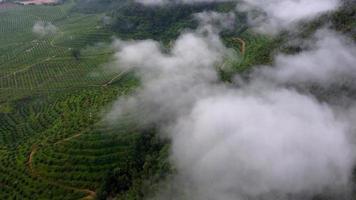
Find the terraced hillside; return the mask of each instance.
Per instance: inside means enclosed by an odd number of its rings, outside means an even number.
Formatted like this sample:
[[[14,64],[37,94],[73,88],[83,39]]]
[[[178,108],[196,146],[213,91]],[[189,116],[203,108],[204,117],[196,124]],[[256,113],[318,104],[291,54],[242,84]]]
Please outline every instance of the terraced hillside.
[[[106,13],[77,12],[78,2],[68,0],[64,4],[52,6],[27,6],[13,5],[0,7],[0,199],[104,199],[115,196],[119,199],[141,199],[153,188],[158,187],[157,182],[171,170],[168,160],[169,142],[158,140],[155,134],[155,127],[143,130],[134,123],[129,115],[114,126],[108,126],[102,121],[104,112],[118,96],[128,94],[139,83],[131,73],[103,70],[103,65],[109,62],[113,54],[110,44],[114,34],[128,38],[144,38],[152,33],[156,23],[135,33],[115,33],[115,27],[109,27],[105,22]],[[234,49],[241,59],[232,62],[233,69],[223,70],[221,75],[226,75],[227,81],[237,71],[242,72],[252,65],[271,62],[271,53],[276,42],[270,38],[254,34],[239,28],[237,32],[223,37],[226,45]],[[167,43],[192,23],[191,16],[193,9],[177,23],[172,19],[171,23],[161,26],[166,31],[165,37],[156,36]],[[119,19],[124,19],[129,22],[138,20],[140,22],[146,20],[142,16],[136,19],[133,13],[128,12],[124,15],[114,12],[113,17],[119,14]],[[230,8],[229,3],[218,7],[221,11]],[[170,10],[163,10],[165,15],[170,15]],[[40,30],[34,30],[36,24],[40,24]],[[130,7],[124,7],[126,11],[130,11]],[[198,6],[197,11],[205,10]],[[155,18],[159,19],[160,15],[156,13]],[[147,10],[148,15],[153,11]]]
[[[1,27],[0,34],[0,84],[1,96],[6,98],[9,94],[20,97],[33,92],[41,91],[56,90],[71,87],[80,87],[88,85],[101,85],[114,76],[114,74],[98,74],[97,70],[99,65],[110,55],[110,50],[104,51],[94,54],[83,54],[79,57],[74,54],[89,45],[100,41],[104,42],[109,40],[111,33],[100,25],[100,20],[102,16],[98,15],[69,14],[72,5],[69,3],[61,6],[31,6],[27,7],[17,6],[13,8],[0,10],[2,16],[0,20]],[[47,35],[43,36],[33,33],[32,28],[37,21],[42,21],[48,23],[52,23],[57,29],[55,34]]]
[[[81,14],[70,12],[75,2],[68,2],[62,5],[52,6],[12,6],[0,8],[0,192],[0,199],[94,199],[98,188],[108,172],[130,157],[138,138],[138,131],[123,125],[111,130],[100,125],[101,113],[118,95],[127,93],[137,82],[130,74],[106,72],[100,68],[102,64],[107,62],[113,51],[109,48],[103,47],[93,44],[111,41],[112,33],[102,25],[102,14]],[[57,30],[50,34],[36,34],[33,28],[38,21],[52,24]]]

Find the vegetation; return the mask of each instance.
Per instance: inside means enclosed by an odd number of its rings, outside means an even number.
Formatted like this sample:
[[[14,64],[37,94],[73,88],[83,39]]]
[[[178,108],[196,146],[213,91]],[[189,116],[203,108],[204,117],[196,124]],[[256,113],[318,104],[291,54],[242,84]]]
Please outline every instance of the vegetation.
[[[106,126],[102,114],[118,96],[129,94],[139,83],[133,74],[103,70],[103,65],[112,59],[113,51],[109,44],[114,36],[126,39],[141,39],[152,38],[167,44],[176,38],[184,29],[194,28],[198,25],[191,14],[207,10],[228,11],[234,7],[232,3],[210,3],[191,5],[177,5],[170,7],[144,7],[129,0],[118,1],[110,0],[80,0],[76,1],[68,0],[61,5],[49,6],[16,6],[0,9],[0,172],[0,199],[104,199],[116,197],[118,199],[143,199],[158,187],[157,183],[173,171],[168,161],[169,141],[163,141],[157,137],[155,127],[143,129],[132,121],[132,116],[123,117],[116,126]],[[239,59],[226,61],[227,68],[220,69],[223,80],[230,81],[234,74],[246,72],[251,66],[271,63],[274,50],[280,47],[283,36],[276,39],[254,34],[245,26],[246,16],[240,15],[235,29],[222,32],[223,41],[239,55]],[[352,10],[338,13],[331,16],[338,30],[349,32],[353,30],[354,20],[343,20],[356,13]],[[33,25],[38,21],[49,22],[56,27],[56,32],[52,34],[39,35],[33,32]]]
[[[193,16],[194,13],[205,11],[218,10],[226,9],[227,4],[231,10],[234,4],[228,3],[223,4],[219,3],[201,3],[192,5],[186,4],[158,7],[149,7],[139,4],[128,4],[117,9],[111,12],[111,15],[114,20],[112,27],[113,30],[118,33],[121,38],[150,39],[166,42],[176,38],[184,29],[196,29],[197,23]]]
[[[119,77],[115,73],[111,73],[101,70],[101,65],[107,62],[112,53],[111,49],[106,46],[92,45],[98,42],[104,43],[109,41],[112,34],[109,30],[102,26],[102,14],[80,14],[71,12],[74,2],[69,2],[58,6],[16,6],[0,10],[0,155],[0,199],[66,199],[95,198],[96,192],[108,171],[120,166],[134,148],[135,141],[140,137],[139,131],[128,131],[128,126],[111,130],[100,128],[101,111],[120,95],[125,94],[138,83],[131,74],[124,74]],[[32,27],[38,21],[50,22],[59,29],[55,34],[43,36],[37,35],[32,32]]]
[[[113,72],[103,69],[103,64],[108,63],[113,53],[109,44],[113,35],[126,39],[137,39],[152,38],[167,43],[177,37],[181,31],[187,28],[194,28],[198,25],[191,14],[206,10],[229,11],[233,6],[228,3],[213,3],[190,6],[185,5],[163,8],[145,7],[122,0],[119,6],[116,1],[106,1],[100,2],[79,0],[78,2],[67,1],[63,4],[54,6],[16,6],[0,10],[0,179],[0,199],[104,199],[115,197],[119,199],[142,199],[156,190],[160,181],[172,171],[168,161],[169,143],[158,138],[154,127],[143,130],[134,123],[129,115],[114,127],[108,126],[103,122],[101,113],[120,95],[127,95],[139,82],[131,73]],[[241,45],[232,39],[239,36],[247,43],[246,52],[241,54],[242,60],[233,64],[231,75],[237,71],[242,71],[257,62],[254,56],[263,56],[260,62],[269,62],[271,40],[245,32],[246,28],[237,26],[236,30],[224,32],[224,41],[237,51],[241,50]],[[50,22],[57,30],[52,34],[39,35],[33,32],[33,26],[37,21]],[[110,5],[117,5],[114,10]]]

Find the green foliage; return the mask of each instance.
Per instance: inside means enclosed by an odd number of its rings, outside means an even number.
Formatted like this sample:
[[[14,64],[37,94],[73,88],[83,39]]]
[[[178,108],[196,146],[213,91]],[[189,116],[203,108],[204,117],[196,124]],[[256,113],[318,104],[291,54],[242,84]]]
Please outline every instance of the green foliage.
[[[114,33],[123,38],[130,39],[152,38],[167,43],[178,36],[183,29],[196,27],[192,13],[208,10],[228,11],[233,7],[231,3],[219,3],[198,4],[193,6],[183,5],[175,5],[171,7],[147,7],[127,1],[104,1],[96,8],[89,2],[80,0],[76,4],[73,0],[57,6],[20,6],[10,9],[0,10],[0,184],[1,188],[0,199],[76,199],[94,197],[95,191],[98,199],[113,197],[120,199],[143,199],[158,189],[160,180],[164,179],[172,170],[168,161],[169,151],[169,142],[157,138],[155,128],[141,130],[132,120],[135,116],[127,116],[119,120],[116,127],[105,126],[102,114],[119,95],[126,95],[140,83],[132,73],[111,72],[102,68],[103,64],[109,62],[113,52],[109,44]],[[261,57],[260,62],[268,61],[267,50],[271,40],[247,34],[240,36],[247,28],[241,27],[223,33],[227,43],[234,37],[243,37],[248,43],[245,60],[232,62],[235,73],[256,63],[253,55]],[[56,34],[40,37],[32,32],[32,28],[37,20],[50,22],[56,26],[58,30]],[[104,15],[96,12],[109,11],[114,25],[102,23]],[[238,51],[239,45],[231,42],[231,47]],[[244,16],[238,16],[240,25],[244,23]],[[109,9],[108,5],[119,5]]]
[[[71,52],[72,56],[77,60],[79,60],[81,56],[81,54],[80,50],[76,49],[72,49]]]
[[[226,45],[234,50],[238,56],[237,58],[227,60],[224,64],[224,68],[219,70],[222,80],[229,82],[237,73],[242,74],[247,74],[250,69],[254,66],[272,64],[274,52],[279,48],[281,43],[280,39],[276,38],[271,38],[267,36],[259,35],[247,31],[237,36],[225,36],[224,41]],[[241,53],[242,44],[235,39],[238,38],[245,42],[245,52]]]
[[[297,36],[304,38],[308,37],[315,33],[315,31],[321,29],[319,28],[327,27],[347,35],[354,40],[356,40],[356,4],[351,0],[343,0],[342,5],[337,11],[328,13],[323,15],[311,22],[301,24],[299,28],[299,33]]]
[[[102,13],[111,11],[131,3],[132,0],[78,0],[75,6],[73,7],[72,12],[78,12],[90,14],[95,13]]]
[[[157,190],[156,186],[160,180],[164,179],[171,171],[170,166],[167,160],[168,156],[168,150],[169,144],[156,138],[154,130],[150,131],[141,132],[135,140],[130,144],[133,146],[133,150],[126,161],[109,172],[105,177],[104,181],[99,190],[98,195],[98,199],[108,199],[106,198],[117,196],[118,199],[143,199],[151,192]]]
[[[110,46],[111,36],[116,35],[124,39],[154,39],[167,44],[178,36],[184,29],[197,27],[197,22],[192,18],[193,13],[209,10],[227,12],[234,8],[234,3],[206,3],[190,5],[175,5],[163,7],[145,7],[128,0],[103,0],[79,0],[69,1],[59,6],[17,6],[13,8],[0,10],[0,173],[0,199],[70,199],[93,198],[95,192],[98,199],[116,198],[125,200],[130,199],[143,199],[151,196],[159,187],[159,181],[165,179],[173,170],[168,160],[170,144],[158,138],[154,127],[143,129],[133,121],[135,112],[118,120],[115,127],[107,126],[103,120],[103,112],[108,109],[117,96],[129,94],[140,83],[133,73],[111,72],[102,68],[104,63],[109,63],[114,51]],[[222,35],[224,43],[236,52],[238,58],[228,58],[220,71],[223,80],[228,81],[237,73],[247,73],[252,66],[271,64],[274,51],[281,46],[283,36],[277,39],[255,34],[248,30],[244,14],[237,14],[236,29],[223,31]],[[352,32],[355,21],[350,17],[355,15],[354,8],[329,15],[336,29],[345,32]],[[58,28],[57,34],[42,37],[38,36],[32,32],[33,25],[38,20],[50,22]],[[298,52],[298,48],[288,47],[283,50],[290,53]],[[106,24],[102,19],[110,15],[112,23]],[[241,52],[242,44],[235,39],[240,38],[245,44],[245,51]],[[320,24],[310,24],[310,33]]]
[[[19,100],[16,104],[13,112],[8,114],[4,114],[0,116],[1,125],[0,132],[0,146],[3,150],[0,156],[1,163],[0,170],[0,182],[6,184],[8,189],[0,193],[1,199],[7,199],[6,196],[16,196],[20,199],[77,199],[86,195],[86,194],[78,190],[71,189],[58,184],[57,180],[43,175],[47,168],[45,170],[37,163],[42,159],[41,152],[48,147],[52,148],[55,143],[71,136],[92,126],[94,122],[98,120],[98,111],[112,99],[116,97],[117,91],[110,89],[105,90],[88,90],[79,92],[74,90],[72,94],[58,96],[57,93],[47,97],[41,96]],[[29,163],[29,158],[33,145],[37,146],[37,152],[34,154],[32,171],[30,170]],[[56,169],[52,160],[56,156],[52,156],[46,162],[53,164],[48,166],[51,170]],[[60,174],[64,176],[69,172],[61,170]],[[64,159],[60,165],[67,163]],[[54,146],[60,146],[59,144]]]
[[[13,106],[11,102],[6,102],[1,104],[0,105],[0,113],[11,113],[13,110]]]
[[[346,1],[344,6],[339,10],[331,15],[331,21],[335,30],[345,33],[352,37],[355,41],[356,39],[356,6],[355,2],[351,1]]]
[[[132,3],[130,4],[126,4],[112,11],[111,15],[114,21],[112,28],[121,38],[140,39],[153,39],[166,42],[176,38],[184,29],[193,29],[197,26],[197,22],[193,19],[193,14],[199,12],[210,10],[228,10],[227,7],[231,6],[231,3],[214,3],[184,4],[179,4],[167,6],[157,6],[149,7],[139,4]]]
[[[126,94],[137,85],[137,79],[131,74],[123,74],[119,76],[107,70],[103,70],[101,65],[108,62],[112,54],[112,50],[107,45],[112,33],[100,25],[102,15],[96,14],[91,15],[71,13],[73,2],[57,6],[17,6],[13,8],[0,10],[0,164],[0,199],[80,199],[90,195],[87,190],[96,190],[107,172],[119,165],[130,151],[133,138],[129,135],[128,128],[118,132],[111,132],[102,128],[99,124],[102,119],[101,113],[117,96]],[[32,32],[32,26],[39,20],[50,22],[58,28],[58,32],[54,35],[43,37],[38,36]],[[103,45],[92,45],[100,41]],[[72,55],[77,50],[80,54]],[[121,136],[122,131],[128,135]]]

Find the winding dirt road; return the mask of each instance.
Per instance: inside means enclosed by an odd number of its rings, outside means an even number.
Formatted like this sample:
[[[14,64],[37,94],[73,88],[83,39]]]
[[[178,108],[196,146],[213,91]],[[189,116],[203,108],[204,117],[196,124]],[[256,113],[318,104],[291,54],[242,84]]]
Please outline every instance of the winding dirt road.
[[[244,40],[238,37],[236,37],[232,39],[234,41],[240,43],[240,51],[242,55],[244,55],[246,51],[246,44]]]

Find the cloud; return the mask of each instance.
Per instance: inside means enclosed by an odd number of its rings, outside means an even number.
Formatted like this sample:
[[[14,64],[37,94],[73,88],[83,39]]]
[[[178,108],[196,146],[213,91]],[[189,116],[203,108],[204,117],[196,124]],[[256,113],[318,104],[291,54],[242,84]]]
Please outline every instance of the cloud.
[[[347,124],[337,120],[331,109],[326,105],[320,103],[312,97],[300,94],[292,90],[260,88],[257,93],[243,90],[228,92],[197,101],[190,114],[185,116],[181,116],[179,122],[173,127],[173,160],[181,176],[190,181],[194,187],[190,193],[196,199],[218,199],[222,200],[243,199],[258,199],[270,195],[284,199],[288,196],[304,194],[303,199],[322,192],[327,188],[346,188],[352,171],[353,159],[352,148],[346,137],[347,129]]]
[[[312,19],[326,12],[333,11],[337,9],[341,4],[340,0],[285,0],[224,0],[136,0],[136,2],[146,5],[165,5],[181,3],[188,4],[214,2],[237,2],[237,11],[247,12],[249,23],[257,32],[274,35],[285,29],[292,30],[299,22]]]
[[[33,33],[34,33],[42,37],[48,35],[52,35],[58,32],[58,28],[51,23],[52,22],[37,21],[34,25],[32,29]]]
[[[313,40],[310,40],[308,43],[314,44],[306,50],[296,55],[290,55],[280,54],[276,56],[274,66],[272,67],[265,67],[257,69],[255,73],[262,73],[266,77],[270,78],[279,83],[297,84],[304,83],[314,83],[323,87],[327,87],[334,84],[348,82],[353,82],[356,78],[356,48],[352,41],[351,42],[346,38],[336,33],[329,30],[324,29],[317,32]],[[262,76],[258,74],[257,77]]]
[[[137,90],[136,94],[125,99],[120,99],[115,106],[116,110],[110,113],[109,118],[114,118],[121,115],[126,112],[131,112],[137,109],[139,113],[142,108],[148,113],[153,114],[147,120],[158,122],[173,118],[189,109],[189,105],[197,98],[205,93],[211,91],[205,91],[206,83],[218,81],[218,76],[214,66],[222,62],[224,55],[227,50],[222,43],[217,35],[211,34],[206,37],[199,33],[185,33],[175,42],[171,50],[164,50],[159,43],[151,40],[128,42],[117,40],[114,45],[118,51],[115,56],[117,60],[117,64],[121,69],[130,70],[135,70],[140,77],[143,85]]]
[[[234,12],[222,13],[211,11],[206,11],[195,14],[194,16],[198,21],[200,25],[200,28],[206,29],[208,28],[212,30],[217,30],[218,32],[221,30],[229,30],[233,29],[236,25],[236,16]]]
[[[281,31],[281,30],[294,28],[296,24],[302,20],[307,20],[318,16],[323,13],[330,11],[336,10],[341,4],[339,0],[291,0],[243,0],[242,3],[237,6],[237,10],[247,12],[249,17],[249,21],[256,31],[263,33],[275,34]]]
[[[333,84],[337,84],[348,78],[355,79],[354,57],[355,45],[347,43],[347,39],[327,29],[318,32],[304,51],[294,55],[277,54],[273,66],[263,66],[253,71],[249,80],[238,77],[241,81],[235,84],[225,84],[219,78],[218,69],[224,61],[234,55],[232,51],[225,47],[218,35],[221,20],[229,16],[212,13],[202,13],[195,16],[200,17],[201,26],[194,32],[185,32],[168,48],[153,40],[135,41],[116,40],[114,44],[116,51],[116,66],[121,70],[132,70],[140,77],[141,85],[132,95],[118,99],[110,113],[105,117],[113,124],[129,114],[143,125],[155,125],[160,129],[160,133],[172,140],[172,149],[171,160],[177,170],[177,174],[166,185],[172,185],[173,191],[168,190],[160,192],[154,199],[179,199],[214,200],[240,200],[247,199],[258,200],[292,199],[305,200],[312,199],[314,195],[325,194],[336,195],[336,199],[348,199],[348,191],[355,159],[355,151],[352,143],[355,131],[354,122],[354,106],[339,105],[342,109],[337,108],[327,102],[321,102],[313,92],[306,93],[299,91],[300,87],[308,87],[313,84],[327,88]],[[303,18],[306,14],[299,14],[297,18]],[[294,3],[304,3],[303,0]]]
[[[116,41],[118,66],[122,68],[135,70],[142,80],[142,85],[132,96],[118,100],[108,118],[114,121],[128,113],[138,113],[137,119],[141,124],[157,124],[163,133],[172,139],[172,160],[178,171],[180,179],[188,181],[191,185],[179,184],[178,194],[186,192],[195,199],[219,199],[223,200],[252,198],[253,199],[264,198],[273,199],[277,196],[284,198],[288,195],[302,195],[304,200],[329,188],[339,191],[346,188],[349,183],[354,159],[352,144],[348,142],[351,126],[348,122],[337,117],[330,105],[320,102],[313,97],[283,86],[276,87],[273,79],[267,79],[263,74],[239,88],[227,86],[219,81],[216,68],[229,53],[215,34],[204,36],[199,33],[185,33],[176,41],[171,50],[166,50],[153,40],[128,42]],[[325,58],[316,53],[306,51],[312,62],[299,62],[300,54],[289,57],[289,64],[295,72],[294,77],[303,77],[303,80],[324,79],[325,73],[316,73],[322,69],[313,66],[317,60]],[[321,33],[317,51],[326,51],[330,45],[322,45],[329,36]],[[311,67],[312,73],[294,69],[300,64],[305,68]],[[342,53],[329,58],[329,62],[334,63],[341,58]],[[278,76],[285,68],[273,68]],[[156,198],[165,199],[164,195]],[[305,74],[314,74],[305,77]]]

